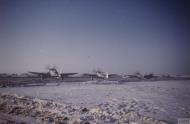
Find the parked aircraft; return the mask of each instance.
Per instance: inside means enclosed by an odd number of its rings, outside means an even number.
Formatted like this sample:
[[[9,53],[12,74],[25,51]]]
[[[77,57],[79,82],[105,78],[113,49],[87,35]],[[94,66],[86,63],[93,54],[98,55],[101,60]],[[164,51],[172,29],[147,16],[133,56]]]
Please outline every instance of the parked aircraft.
[[[43,72],[28,72],[35,75],[36,75],[42,79],[49,78],[63,79],[62,80],[65,78],[68,78],[69,76],[77,74],[78,73],[59,73],[56,68],[50,68],[48,69],[49,71],[47,73]]]
[[[83,76],[86,76],[91,77],[92,81],[94,78],[106,79],[110,78],[108,77],[111,75],[106,72],[104,72],[100,70],[93,70],[93,73],[89,74],[83,74]]]

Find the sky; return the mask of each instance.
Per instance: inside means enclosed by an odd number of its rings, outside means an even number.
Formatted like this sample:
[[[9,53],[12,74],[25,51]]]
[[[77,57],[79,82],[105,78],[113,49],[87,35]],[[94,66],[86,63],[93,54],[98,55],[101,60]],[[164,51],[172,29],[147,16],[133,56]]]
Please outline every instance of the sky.
[[[45,68],[48,65],[56,65],[65,72],[80,72],[78,73],[91,72],[94,68],[98,68],[110,73],[130,73],[139,72],[143,73],[172,74],[190,74],[190,4],[189,0],[33,0],[29,1],[23,0],[0,0],[0,73],[22,73],[30,71],[46,71]]]

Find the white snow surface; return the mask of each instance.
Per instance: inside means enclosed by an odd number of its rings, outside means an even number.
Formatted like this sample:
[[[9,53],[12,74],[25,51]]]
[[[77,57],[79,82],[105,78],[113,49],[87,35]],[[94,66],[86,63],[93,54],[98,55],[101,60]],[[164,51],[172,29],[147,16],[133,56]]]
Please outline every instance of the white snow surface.
[[[127,104],[131,104],[129,109],[133,111],[137,111],[141,114],[161,120],[164,120],[173,123],[177,123],[177,118],[190,118],[190,81],[156,81],[152,82],[131,82],[120,84],[114,83],[108,84],[110,83],[105,83],[101,84],[101,83],[96,84],[93,82],[81,83],[64,83],[64,82],[59,85],[51,85],[31,87],[18,87],[0,88],[0,92],[5,93],[15,93],[19,95],[29,96],[36,97],[42,99],[55,100],[53,101],[83,106],[91,107],[103,104],[109,103],[112,105]],[[135,101],[136,105],[133,101]]]

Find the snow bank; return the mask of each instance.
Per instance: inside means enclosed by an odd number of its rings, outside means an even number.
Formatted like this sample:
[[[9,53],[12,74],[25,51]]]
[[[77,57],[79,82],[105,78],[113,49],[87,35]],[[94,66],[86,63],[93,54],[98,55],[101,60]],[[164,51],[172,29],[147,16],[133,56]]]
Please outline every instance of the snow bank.
[[[149,117],[145,117],[136,112],[127,110],[125,105],[121,106],[122,105],[117,106],[113,106],[110,104],[101,104],[101,105],[89,108],[86,108],[74,105],[68,104],[63,104],[48,100],[43,100],[35,98],[29,97],[19,96],[15,94],[10,94],[0,93],[0,122],[7,123],[41,123],[51,123],[55,124],[66,123],[70,124],[99,123],[128,123],[133,124],[131,123],[142,124],[167,124],[166,122],[160,121]],[[117,107],[117,109],[115,108],[113,107]]]

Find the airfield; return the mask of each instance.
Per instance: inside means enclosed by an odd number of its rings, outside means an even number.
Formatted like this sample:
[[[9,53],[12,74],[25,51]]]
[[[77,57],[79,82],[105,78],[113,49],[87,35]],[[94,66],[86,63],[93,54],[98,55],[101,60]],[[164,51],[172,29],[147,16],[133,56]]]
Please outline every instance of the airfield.
[[[130,123],[141,124],[164,124],[168,123],[175,124],[178,118],[186,118],[190,117],[190,80],[186,78],[154,78],[150,79],[128,78],[122,78],[117,76],[107,79],[94,78],[93,80],[89,77],[79,77],[75,77],[65,78],[64,80],[48,79],[41,80],[40,78],[1,78],[1,84],[5,83],[6,85],[1,85],[0,91],[1,95],[0,99],[1,103],[0,112],[1,116],[0,119],[2,123],[17,122],[31,123],[31,119],[33,123],[61,123],[57,119],[58,117],[62,118],[61,122],[64,123],[74,124],[105,123],[105,124],[112,123],[119,124],[121,123],[126,124]],[[38,107],[34,106],[38,103]],[[39,113],[38,116],[34,113]],[[30,112],[26,112],[27,109]],[[35,114],[31,115],[31,113]]]

